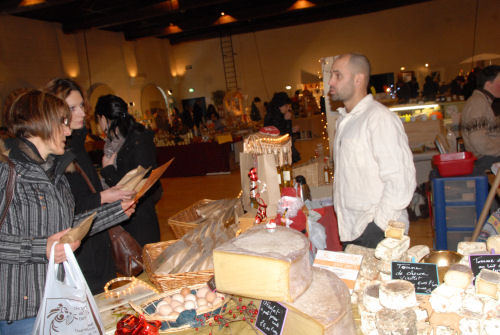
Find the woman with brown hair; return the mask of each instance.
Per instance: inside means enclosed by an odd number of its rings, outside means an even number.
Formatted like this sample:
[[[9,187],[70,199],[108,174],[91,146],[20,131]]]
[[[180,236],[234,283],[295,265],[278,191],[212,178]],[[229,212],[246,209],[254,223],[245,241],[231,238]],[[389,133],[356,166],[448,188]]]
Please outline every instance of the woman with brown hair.
[[[103,190],[98,174],[85,148],[85,142],[88,132],[85,124],[88,108],[84,93],[78,84],[71,79],[61,78],[52,79],[47,85],[45,89],[63,100],[67,103],[72,116],[69,126],[72,134],[66,138],[66,147],[74,156],[74,160],[71,165],[72,169],[66,173],[75,201],[75,213],[81,213],[98,207],[106,203],[111,203],[118,200],[129,200],[134,196],[134,192],[122,190],[116,187]],[[96,294],[103,291],[103,287],[108,281],[116,276],[116,272],[112,256],[110,239],[106,230],[91,237],[84,239],[81,246],[75,254],[83,273],[92,292]]]
[[[48,260],[51,246],[63,236],[68,229],[92,213],[74,214],[75,205],[69,184],[64,172],[72,158],[65,154],[66,137],[70,134],[71,113],[64,101],[50,94],[34,89],[20,95],[13,103],[7,115],[10,133],[16,136],[5,143],[0,141],[0,148],[2,152],[0,164],[0,185],[8,185],[10,171],[15,171],[15,182],[10,205],[6,200],[10,192],[3,192],[0,202],[1,213],[0,240],[0,328],[0,334],[30,334],[43,296]],[[89,234],[93,235],[117,223],[127,219],[134,212],[133,201],[110,203],[99,208],[93,225]],[[55,246],[55,262],[60,263],[66,259],[62,243]],[[80,241],[69,244],[73,251],[78,248]]]

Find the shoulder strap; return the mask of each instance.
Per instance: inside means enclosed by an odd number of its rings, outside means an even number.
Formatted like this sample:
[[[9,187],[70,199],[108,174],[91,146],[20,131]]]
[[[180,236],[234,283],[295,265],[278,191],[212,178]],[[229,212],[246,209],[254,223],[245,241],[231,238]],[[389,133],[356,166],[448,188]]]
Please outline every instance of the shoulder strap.
[[[6,190],[6,200],[4,208],[2,214],[0,218],[0,229],[4,221],[13,198],[13,194],[14,192],[16,175],[14,163],[6,156],[5,157],[9,166],[9,171]]]
[[[75,168],[81,175],[84,179],[92,193],[97,193],[89,178],[85,172],[75,160],[74,162]]]

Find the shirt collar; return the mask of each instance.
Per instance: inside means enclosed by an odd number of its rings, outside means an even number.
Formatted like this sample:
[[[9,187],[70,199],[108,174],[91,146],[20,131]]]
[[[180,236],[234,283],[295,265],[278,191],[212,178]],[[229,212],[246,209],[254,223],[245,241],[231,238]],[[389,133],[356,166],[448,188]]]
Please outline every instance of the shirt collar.
[[[371,94],[367,94],[364,98],[360,100],[352,110],[352,111],[348,113],[345,108],[346,107],[341,107],[337,109],[341,116],[345,117],[349,115],[354,115],[362,113],[366,111],[367,110],[363,107],[366,105],[372,102],[373,100],[373,95]]]

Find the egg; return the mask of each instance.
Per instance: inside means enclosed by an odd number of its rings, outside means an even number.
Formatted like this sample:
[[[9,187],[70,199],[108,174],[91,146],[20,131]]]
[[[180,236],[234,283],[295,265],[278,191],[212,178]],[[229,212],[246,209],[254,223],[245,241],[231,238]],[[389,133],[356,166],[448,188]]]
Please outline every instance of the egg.
[[[212,303],[216,298],[216,294],[214,292],[210,291],[206,294],[205,298],[208,303]]]
[[[183,304],[183,303],[180,302],[176,300],[173,300],[170,305],[171,305],[172,308],[174,308]]]
[[[209,288],[206,286],[205,286],[201,288],[196,292],[196,296],[199,298],[205,298],[205,297],[207,293],[208,291],[209,293]]]
[[[174,308],[174,310],[175,312],[180,313],[184,311],[185,309],[183,305],[180,305]]]
[[[161,300],[167,303],[170,304],[172,300],[171,296],[168,296],[162,299],[164,300]]]
[[[167,305],[170,306],[170,303],[162,300],[160,301],[159,301],[156,307],[157,309],[161,306],[163,305]]]
[[[186,310],[195,309],[196,307],[195,302],[193,301],[186,301],[184,305],[184,307]]]
[[[184,298],[181,294],[177,293],[178,294],[174,294],[172,297],[172,300],[177,301],[181,303],[184,303]]]
[[[167,304],[166,304],[159,306],[156,311],[158,311],[156,312],[162,316],[167,316],[173,312],[171,311],[173,311],[171,306]]]
[[[212,303],[213,306],[217,306],[223,303],[223,300],[219,297],[217,297]]]
[[[192,294],[189,294],[185,296],[184,298],[186,303],[187,300],[188,301],[196,301],[196,296]]]
[[[172,312],[169,316],[169,318],[173,319],[177,319],[180,313],[176,312]]]
[[[200,299],[197,299],[197,305],[201,307],[202,306],[206,306],[207,304],[207,303],[206,299],[202,298],[198,298]]]
[[[185,297],[190,294],[191,294],[191,290],[190,289],[185,287],[186,288],[182,288],[180,292],[180,294],[184,297]]]

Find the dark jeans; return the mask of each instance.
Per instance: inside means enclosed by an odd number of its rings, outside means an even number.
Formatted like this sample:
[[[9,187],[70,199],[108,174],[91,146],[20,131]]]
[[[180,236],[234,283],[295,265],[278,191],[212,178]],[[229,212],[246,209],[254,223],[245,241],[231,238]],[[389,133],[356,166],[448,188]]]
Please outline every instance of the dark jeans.
[[[383,240],[385,237],[384,231],[380,228],[372,221],[367,226],[361,235],[356,239],[352,241],[342,242],[343,250],[349,244],[353,244],[358,245],[369,248],[375,248],[379,242]]]

